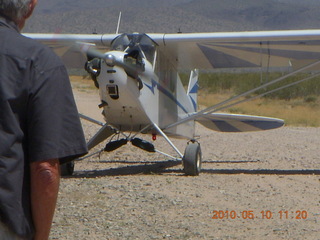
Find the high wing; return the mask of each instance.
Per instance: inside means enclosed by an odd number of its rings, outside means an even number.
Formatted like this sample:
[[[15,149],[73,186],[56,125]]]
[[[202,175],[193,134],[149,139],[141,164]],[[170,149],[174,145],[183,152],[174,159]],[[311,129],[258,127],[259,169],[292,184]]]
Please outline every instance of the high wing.
[[[161,37],[150,35],[161,47],[166,53],[171,56],[171,60],[176,63],[177,69],[188,69],[192,68],[207,69],[230,68],[245,68],[268,67],[290,67],[294,64],[300,65],[309,62],[315,61],[320,59],[320,30],[297,30],[295,31],[274,31],[252,32],[206,33],[176,34],[166,34]]]
[[[320,30],[291,30],[289,31],[273,31],[251,32],[187,33],[168,34],[156,33],[146,34],[150,37],[159,45],[159,48],[178,70],[199,68],[197,69],[208,69],[231,68],[291,67],[300,66],[320,59]],[[35,39],[53,48],[58,55],[70,66],[70,63],[78,63],[80,59],[73,56],[78,51],[72,47],[72,43],[77,42],[83,42],[93,44],[99,48],[107,50],[113,40],[119,34],[72,34],[68,35],[62,34],[24,34],[27,36]]]
[[[95,34],[61,34],[41,33],[35,34],[31,33],[26,33],[25,36],[31,38],[32,38],[53,49],[56,54],[61,57],[66,66],[70,69],[74,68],[78,68],[83,69],[84,65],[87,60],[87,58],[80,50],[75,44],[80,42],[93,45],[99,49],[104,52],[107,51],[113,39],[119,35],[117,34],[109,34],[105,35]]]

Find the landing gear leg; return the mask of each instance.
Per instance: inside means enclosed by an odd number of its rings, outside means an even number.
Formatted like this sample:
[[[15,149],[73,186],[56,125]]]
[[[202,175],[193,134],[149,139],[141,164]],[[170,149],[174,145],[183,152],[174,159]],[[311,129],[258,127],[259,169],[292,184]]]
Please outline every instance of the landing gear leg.
[[[183,168],[184,172],[186,175],[195,176],[199,175],[199,174],[201,170],[202,157],[200,145],[198,142],[190,142],[186,147],[184,155],[182,159],[183,163]]]

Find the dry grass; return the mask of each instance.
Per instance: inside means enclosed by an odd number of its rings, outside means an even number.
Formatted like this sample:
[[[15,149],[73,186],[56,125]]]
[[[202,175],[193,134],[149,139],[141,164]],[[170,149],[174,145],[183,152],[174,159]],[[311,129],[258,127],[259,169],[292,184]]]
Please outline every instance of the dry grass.
[[[89,76],[70,76],[70,77],[72,88],[76,88],[77,90],[85,92],[89,92],[96,91],[96,89],[93,82]]]
[[[287,125],[293,126],[316,127],[320,127],[320,104],[319,100],[315,102],[309,103],[305,102],[304,99],[296,99],[288,101],[284,100],[274,100],[262,98],[243,103],[232,107],[224,111],[234,113],[256,115],[279,118],[284,119]],[[207,94],[199,93],[199,104],[203,106],[209,106],[218,103],[231,97],[228,93],[222,94]]]

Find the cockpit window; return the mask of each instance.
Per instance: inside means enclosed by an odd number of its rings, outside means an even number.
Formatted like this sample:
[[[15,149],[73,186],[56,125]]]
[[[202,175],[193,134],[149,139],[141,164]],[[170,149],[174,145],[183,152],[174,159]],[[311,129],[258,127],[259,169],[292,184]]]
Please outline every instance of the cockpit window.
[[[141,58],[145,58],[152,64],[154,60],[157,44],[149,37],[145,34],[123,34],[116,38],[115,38],[111,44],[111,50],[123,51],[127,52],[130,57],[134,56],[136,59]]]
[[[112,41],[111,46],[111,50],[119,51],[123,51],[127,48],[130,43],[130,41],[127,35],[125,34],[123,34],[119,36]]]

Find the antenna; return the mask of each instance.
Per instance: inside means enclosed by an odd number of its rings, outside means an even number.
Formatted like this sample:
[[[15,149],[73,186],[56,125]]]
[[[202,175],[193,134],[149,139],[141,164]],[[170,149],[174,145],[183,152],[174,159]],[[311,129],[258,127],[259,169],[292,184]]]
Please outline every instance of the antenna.
[[[119,32],[120,24],[121,20],[121,16],[122,14],[120,11],[118,21],[116,32],[117,35]]]

